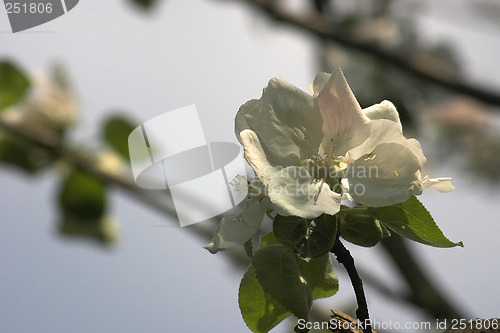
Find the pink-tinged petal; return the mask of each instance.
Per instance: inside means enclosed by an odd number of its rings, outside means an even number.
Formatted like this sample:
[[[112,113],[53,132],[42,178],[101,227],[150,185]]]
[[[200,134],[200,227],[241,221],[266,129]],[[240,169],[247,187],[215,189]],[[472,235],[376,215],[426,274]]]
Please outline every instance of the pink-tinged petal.
[[[324,153],[328,155],[343,156],[351,149],[363,143],[370,136],[370,120],[364,113],[348,85],[340,68],[337,68],[332,74],[317,97],[317,101],[324,121],[323,127],[324,139],[322,143],[322,149]],[[315,84],[319,87],[321,83]]]

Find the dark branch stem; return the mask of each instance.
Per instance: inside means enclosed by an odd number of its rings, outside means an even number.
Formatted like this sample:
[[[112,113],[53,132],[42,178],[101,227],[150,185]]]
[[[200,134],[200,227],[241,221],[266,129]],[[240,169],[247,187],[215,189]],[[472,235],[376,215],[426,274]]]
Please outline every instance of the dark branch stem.
[[[365,295],[362,281],[356,269],[353,257],[340,240],[340,230],[338,228],[337,237],[331,251],[335,255],[338,262],[344,266],[350,278],[355,294],[357,300],[358,308],[356,312],[357,319],[361,322],[363,329],[363,333],[371,333],[372,331],[369,319],[369,315],[367,303]]]

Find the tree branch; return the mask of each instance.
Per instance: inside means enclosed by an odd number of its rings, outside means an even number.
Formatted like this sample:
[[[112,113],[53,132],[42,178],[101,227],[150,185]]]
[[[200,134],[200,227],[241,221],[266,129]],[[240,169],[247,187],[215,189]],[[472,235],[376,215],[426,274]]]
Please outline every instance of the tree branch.
[[[412,59],[408,59],[383,49],[375,44],[358,40],[357,38],[343,31],[324,16],[317,13],[313,13],[299,17],[295,15],[289,14],[273,5],[274,1],[262,0],[243,0],[247,3],[267,14],[269,17],[277,21],[300,29],[314,35],[323,40],[327,40],[335,42],[347,48],[361,52],[370,55],[395,67],[417,78],[425,80],[453,92],[470,96],[476,99],[492,105],[500,105],[500,93],[455,80],[454,78],[444,75],[440,75],[416,64]]]
[[[357,319],[360,321],[363,328],[363,333],[371,333],[372,331],[369,319],[369,313],[362,281],[355,267],[354,260],[349,251],[348,251],[340,240],[340,227],[338,230],[335,242],[330,252],[334,253],[338,262],[344,266],[350,278],[355,294],[358,306],[356,313]]]
[[[164,200],[164,196],[160,200],[151,194],[158,192],[145,191],[138,187],[134,183],[123,176],[111,173],[101,169],[96,163],[95,159],[90,155],[78,150],[69,148],[63,145],[61,141],[57,137],[51,136],[49,132],[40,130],[33,126],[28,127],[5,118],[0,118],[0,129],[18,139],[41,148],[60,158],[75,168],[86,172],[93,175],[106,183],[120,188],[133,197],[169,217],[176,217],[176,212],[174,206],[168,204],[168,200]],[[199,227],[193,226],[191,230],[200,236],[206,237],[212,235]]]

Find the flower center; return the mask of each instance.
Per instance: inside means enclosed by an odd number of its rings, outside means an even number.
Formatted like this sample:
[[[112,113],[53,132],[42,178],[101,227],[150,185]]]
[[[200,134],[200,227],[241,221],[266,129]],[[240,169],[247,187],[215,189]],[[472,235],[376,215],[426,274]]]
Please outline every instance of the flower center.
[[[337,158],[332,154],[323,158],[322,157],[314,156],[309,159],[305,159],[300,162],[299,165],[305,168],[315,181],[322,181],[327,184],[328,184],[330,188],[336,192],[341,193],[340,184],[341,179],[338,172],[344,169],[349,165],[343,161],[343,158]]]

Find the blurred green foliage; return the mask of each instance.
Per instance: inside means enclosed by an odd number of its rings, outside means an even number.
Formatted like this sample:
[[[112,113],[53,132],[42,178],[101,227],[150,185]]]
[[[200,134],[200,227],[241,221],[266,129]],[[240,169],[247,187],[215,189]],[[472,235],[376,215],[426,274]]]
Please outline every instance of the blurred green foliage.
[[[30,174],[33,174],[50,164],[53,160],[53,156],[46,151],[32,144],[15,139],[9,136],[6,136],[0,139],[0,161],[13,167],[18,168]]]
[[[106,205],[105,188],[105,184],[95,176],[85,172],[77,170],[72,170],[65,178],[61,187],[59,199],[64,216],[82,220],[93,221],[101,218],[104,214]]]
[[[27,91],[30,86],[30,83],[28,79],[20,69],[11,62],[5,61],[0,62],[0,111],[16,103],[22,99],[24,95]]]
[[[116,115],[108,118],[104,123],[102,134],[104,140],[123,158],[128,161],[130,158],[129,156],[128,139],[129,134],[132,132],[137,125],[131,124],[133,123],[122,115]]]
[[[59,230],[63,235],[76,237],[84,237],[92,239],[99,243],[108,244],[113,243],[116,237],[115,231],[111,224],[113,222],[106,218],[105,214],[107,205],[106,186],[103,181],[91,174],[78,170],[72,169],[63,180],[60,190],[59,197],[59,204],[62,215]]]

